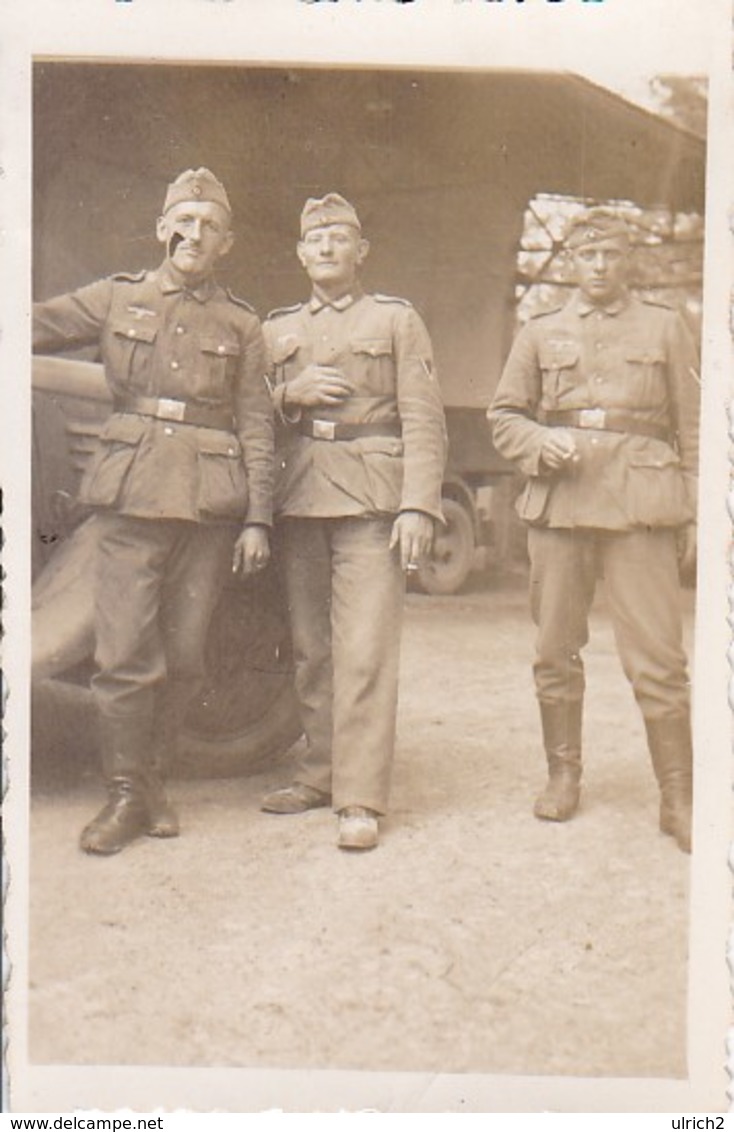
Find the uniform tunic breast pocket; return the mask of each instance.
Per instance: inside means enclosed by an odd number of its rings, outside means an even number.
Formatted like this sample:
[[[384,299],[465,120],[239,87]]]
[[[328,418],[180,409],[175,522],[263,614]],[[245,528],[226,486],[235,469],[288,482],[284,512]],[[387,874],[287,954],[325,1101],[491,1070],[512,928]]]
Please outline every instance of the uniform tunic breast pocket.
[[[395,392],[395,369],[391,339],[381,337],[361,337],[352,339],[349,349],[350,353],[349,363],[350,374],[356,383],[358,391],[363,394],[367,393],[371,395]]]
[[[211,399],[218,400],[228,398],[231,385],[237,374],[240,355],[240,345],[237,340],[222,335],[212,336],[201,335],[199,339],[201,361],[196,366],[190,383],[192,395],[203,400]]]
[[[631,347],[625,351],[625,374],[626,380],[623,388],[620,392],[624,404],[628,404],[637,408],[658,408],[666,405],[667,389],[665,378],[666,357],[663,351],[657,348]]]
[[[271,358],[275,371],[275,381],[277,385],[286,382],[296,376],[307,362],[302,353],[302,342],[299,336],[295,334],[286,334],[276,339],[271,349]]]
[[[542,376],[542,406],[546,411],[563,407],[570,399],[576,395],[583,382],[579,371],[580,347],[577,343],[570,341],[549,341],[541,343],[539,350],[539,364]]]
[[[115,381],[129,390],[142,393],[148,393],[153,391],[152,373],[155,344],[158,332],[158,326],[131,320],[112,323],[109,329],[111,333],[108,345],[108,360]]]

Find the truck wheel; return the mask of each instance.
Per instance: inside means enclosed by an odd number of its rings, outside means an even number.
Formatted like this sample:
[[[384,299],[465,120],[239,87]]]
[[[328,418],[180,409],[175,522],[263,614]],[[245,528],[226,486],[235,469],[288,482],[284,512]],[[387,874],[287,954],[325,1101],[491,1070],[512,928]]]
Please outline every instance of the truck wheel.
[[[435,595],[447,595],[457,592],[468,577],[473,567],[476,546],[472,516],[461,503],[451,498],[444,497],[442,504],[446,525],[437,529],[432,560],[418,571],[417,580],[419,588],[425,593]]]
[[[172,777],[234,777],[244,775],[283,756],[302,732],[293,684],[292,662],[285,607],[273,568],[247,581],[233,580],[224,591],[210,628],[206,649],[206,681],[201,695],[189,706],[183,726],[179,751],[169,771]],[[50,679],[41,679],[34,685],[33,738],[34,763],[40,779],[54,777],[53,764],[74,764],[66,769],[69,776],[98,766],[99,738],[98,718],[89,684],[91,665],[87,661]]]
[[[245,774],[282,756],[299,737],[302,731],[293,684],[292,658],[284,604],[274,567],[247,580],[233,580],[224,593],[212,621],[206,647],[206,682],[200,696],[191,704],[185,718],[178,757],[172,772],[183,777],[227,777]]]

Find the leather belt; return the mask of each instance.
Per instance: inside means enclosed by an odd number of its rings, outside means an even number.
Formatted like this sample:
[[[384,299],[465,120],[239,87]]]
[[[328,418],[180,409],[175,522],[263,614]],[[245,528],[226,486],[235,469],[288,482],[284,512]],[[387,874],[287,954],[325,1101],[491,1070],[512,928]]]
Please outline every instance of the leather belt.
[[[301,433],[313,439],[330,441],[358,439],[364,437],[399,437],[402,433],[401,422],[337,422],[323,419],[311,418],[298,421],[298,428]]]
[[[622,411],[595,408],[591,409],[550,411],[545,414],[545,423],[551,426],[566,426],[587,429],[634,434],[670,442],[670,430],[664,426],[644,421],[633,415]]]
[[[141,396],[115,397],[114,412],[139,414],[163,420],[215,429],[232,431],[234,423],[232,413],[224,409],[211,408],[204,406],[195,406],[181,400],[166,398],[157,398]]]

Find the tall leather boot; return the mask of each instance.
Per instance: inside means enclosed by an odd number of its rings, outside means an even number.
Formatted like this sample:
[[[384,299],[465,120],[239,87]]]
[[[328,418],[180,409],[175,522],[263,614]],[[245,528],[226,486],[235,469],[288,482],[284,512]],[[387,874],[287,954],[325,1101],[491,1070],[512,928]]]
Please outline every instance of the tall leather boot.
[[[137,716],[112,718],[103,716],[101,720],[102,760],[108,795],[107,803],[97,816],[81,831],[80,846],[85,852],[100,855],[112,855],[146,832],[150,821],[148,802],[149,776],[150,720]]]
[[[540,701],[540,707],[544,744],[548,768],[548,780],[545,788],[535,802],[534,813],[538,819],[562,822],[572,817],[578,807],[580,795],[580,783],[582,771],[581,740],[583,701],[556,702]]]
[[[692,744],[690,716],[687,714],[656,719],[645,719],[648,744],[656,777],[660,788],[661,795],[659,824],[661,831],[674,837],[679,848],[686,853],[691,853],[692,799]]]
[[[170,838],[178,836],[180,830],[178,817],[166,794],[164,785],[168,768],[175,760],[175,753],[179,742],[180,722],[191,696],[191,688],[188,682],[170,681],[161,688],[156,699],[155,716],[153,726],[153,734],[149,796],[150,823],[147,832],[151,837]]]

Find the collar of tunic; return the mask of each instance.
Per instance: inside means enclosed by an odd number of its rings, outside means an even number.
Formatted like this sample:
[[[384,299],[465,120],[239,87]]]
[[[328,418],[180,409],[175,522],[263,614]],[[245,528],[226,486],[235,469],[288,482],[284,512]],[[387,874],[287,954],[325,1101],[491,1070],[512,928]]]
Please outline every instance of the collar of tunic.
[[[353,305],[362,297],[364,293],[361,288],[354,288],[340,297],[330,300],[313,293],[308,303],[308,308],[311,313],[316,314],[328,306],[338,311],[344,311]]]
[[[581,294],[581,292],[577,292],[572,301],[579,316],[584,317],[588,316],[591,312],[601,312],[613,317],[621,313],[629,305],[630,297],[628,292],[624,291],[620,296],[605,304],[596,304],[592,303]]]
[[[174,275],[169,266],[165,262],[155,274],[157,282],[163,294],[182,293],[191,294],[199,303],[204,303],[212,297],[216,288],[215,281],[211,277],[204,280],[194,288],[188,287]]]

